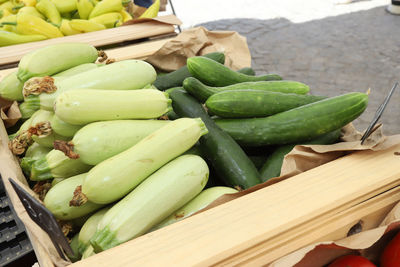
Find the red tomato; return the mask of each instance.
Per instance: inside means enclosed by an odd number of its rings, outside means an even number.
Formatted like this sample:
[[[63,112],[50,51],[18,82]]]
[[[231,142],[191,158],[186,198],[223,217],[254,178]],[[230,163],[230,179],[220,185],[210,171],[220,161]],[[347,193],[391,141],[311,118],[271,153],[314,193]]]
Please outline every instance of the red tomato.
[[[367,259],[361,256],[351,255],[346,255],[348,256],[344,256],[337,259],[328,266],[329,267],[376,267],[376,265],[375,265]]]
[[[380,261],[381,267],[399,267],[400,265],[400,231],[389,243],[385,248],[381,256]]]

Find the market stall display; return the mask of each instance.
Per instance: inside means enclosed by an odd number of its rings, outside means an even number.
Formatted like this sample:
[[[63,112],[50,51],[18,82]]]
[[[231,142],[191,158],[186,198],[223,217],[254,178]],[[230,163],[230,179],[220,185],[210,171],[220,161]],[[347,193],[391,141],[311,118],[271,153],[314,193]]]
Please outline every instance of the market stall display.
[[[159,259],[148,259],[150,251],[157,252],[156,239],[161,240],[166,247],[172,245],[168,232],[181,231],[189,240],[201,232],[193,223],[218,216],[218,212],[224,215],[213,222],[219,227],[236,216],[242,217],[231,202],[174,224],[181,218],[199,211],[222,195],[229,194],[234,198],[250,193],[248,197],[239,198],[235,203],[242,207],[250,204],[248,200],[271,203],[281,203],[248,215],[245,224],[251,225],[255,219],[266,224],[264,229],[255,227],[229,238],[229,245],[224,242],[211,246],[194,257],[185,260],[186,264],[223,262],[238,263],[254,260],[268,263],[298,248],[295,243],[282,252],[275,248],[286,239],[285,231],[292,234],[299,223],[311,228],[317,224],[316,217],[327,221],[338,212],[345,212],[350,207],[391,188],[395,183],[386,172],[379,173],[388,183],[378,188],[371,186],[373,179],[369,176],[363,180],[348,173],[341,173],[341,177],[330,176],[327,182],[323,172],[341,166],[362,165],[364,176],[376,165],[357,162],[357,158],[362,157],[367,161],[377,155],[376,164],[385,160],[395,162],[392,156],[396,138],[385,140],[372,140],[369,146],[361,147],[339,139],[340,130],[357,118],[366,108],[369,94],[357,92],[332,97],[310,95],[308,85],[295,81],[286,81],[277,74],[255,75],[251,68],[238,70],[224,65],[225,54],[221,52],[189,57],[186,66],[168,74],[159,72],[149,63],[139,60],[123,60],[115,62],[89,44],[59,44],[42,48],[25,55],[16,70],[0,83],[0,95],[18,103],[25,122],[9,130],[7,157],[12,158],[10,152],[19,157],[29,185],[59,221],[79,257],[70,255],[71,260],[85,259],[76,264],[91,264],[111,251],[124,254],[122,248],[148,242],[155,245],[141,255],[129,255],[133,261],[148,260],[148,264],[166,260],[163,253]],[[328,152],[349,150],[382,150],[374,154],[367,152],[333,161],[345,153],[318,162],[333,162],[281,182],[274,186],[267,186],[285,178],[277,178],[285,167],[284,156],[304,144],[332,144]],[[302,183],[306,184],[307,192],[315,196],[329,195],[317,203],[309,198],[294,198],[303,194]],[[335,196],[327,189],[358,182],[361,188],[350,187]],[[237,224],[218,230],[218,235],[229,235],[227,230],[235,232]],[[88,51],[84,57],[69,47],[77,45]],[[304,205],[303,209],[290,213],[289,205]],[[261,230],[263,236],[261,248],[255,243]],[[223,244],[241,249],[223,252]],[[48,61],[52,52],[59,58],[59,62]],[[274,168],[265,167],[272,157],[276,163]],[[262,164],[256,164],[255,157],[262,155]],[[145,239],[139,237],[150,232],[153,238]],[[216,250],[207,257],[203,254],[212,248]],[[248,206],[251,212],[262,206]],[[197,242],[182,250],[194,249]],[[285,238],[278,240],[275,231]],[[291,200],[284,198],[285,193],[292,196]],[[281,151],[274,156],[268,151]],[[266,216],[282,212],[281,216]],[[287,236],[288,240],[295,242],[292,236]],[[216,194],[205,193],[212,189]],[[6,142],[2,133],[3,147]],[[54,260],[58,255],[49,255]],[[270,221],[265,223],[262,216]]]

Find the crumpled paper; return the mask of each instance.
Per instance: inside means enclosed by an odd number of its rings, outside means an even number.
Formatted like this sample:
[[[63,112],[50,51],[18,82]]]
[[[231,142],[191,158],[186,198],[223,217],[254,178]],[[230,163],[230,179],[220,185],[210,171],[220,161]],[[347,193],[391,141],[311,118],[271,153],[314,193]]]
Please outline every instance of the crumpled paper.
[[[159,50],[153,55],[148,58],[147,61],[157,68],[167,71],[173,71],[178,69],[186,64],[186,60],[190,57],[203,55],[212,52],[224,52],[225,56],[225,65],[235,70],[245,67],[251,67],[251,55],[245,38],[236,32],[230,31],[209,31],[203,27],[197,27],[191,29],[185,30],[172,40],[168,42]]]
[[[16,101],[11,101],[4,99],[0,97],[0,116],[4,123],[6,128],[8,128],[16,124],[19,119],[21,118],[21,114]]]

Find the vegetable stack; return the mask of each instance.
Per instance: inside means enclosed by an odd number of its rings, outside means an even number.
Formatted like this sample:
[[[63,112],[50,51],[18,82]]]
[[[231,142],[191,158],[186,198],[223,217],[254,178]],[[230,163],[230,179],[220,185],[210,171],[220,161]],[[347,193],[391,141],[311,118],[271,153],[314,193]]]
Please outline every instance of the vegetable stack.
[[[9,0],[7,1],[0,1],[0,47],[54,38],[82,33],[91,32],[120,26],[127,21],[133,19],[132,15],[126,11],[126,7],[132,0],[24,0]],[[156,0],[154,4],[147,9],[139,18],[153,18],[157,16],[160,4],[160,0]]]
[[[17,71],[4,78],[0,83],[0,97],[20,102],[23,122],[17,132],[10,134],[9,150],[21,157],[21,167],[45,205],[63,225],[70,224],[68,236],[76,253],[70,259],[86,258],[144,234],[184,219],[202,209],[221,196],[250,188],[279,175],[284,157],[297,144],[329,144],[338,141],[341,128],[358,117],[366,108],[368,96],[362,93],[353,93],[333,97],[309,95],[310,88],[305,83],[284,80],[277,74],[256,75],[250,67],[236,71],[224,66],[225,54],[217,52],[187,59],[187,65],[176,71],[158,76],[153,66],[142,60],[127,60],[106,64],[95,63],[100,53],[91,45],[70,43],[45,47],[25,55],[21,60]],[[87,18],[103,16],[102,6],[112,1],[104,0],[97,4],[90,13],[86,12]],[[57,23],[57,16],[45,13],[54,19],[53,23]],[[114,6],[113,12],[120,8],[119,4]]]

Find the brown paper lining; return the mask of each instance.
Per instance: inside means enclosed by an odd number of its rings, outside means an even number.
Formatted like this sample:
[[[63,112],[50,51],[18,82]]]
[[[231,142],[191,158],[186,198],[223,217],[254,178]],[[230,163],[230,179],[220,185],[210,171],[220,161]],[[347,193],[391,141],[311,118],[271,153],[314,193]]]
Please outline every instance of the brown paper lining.
[[[251,66],[251,57],[249,49],[247,45],[246,38],[233,31],[209,31],[203,27],[199,27],[185,30],[175,38],[164,45],[161,49],[147,59],[147,61],[157,68],[167,71],[173,71],[185,65],[187,58],[195,56],[203,55],[208,53],[217,51],[224,52],[225,56],[225,65],[236,70],[245,67]]]
[[[16,124],[19,119],[21,118],[21,114],[16,101],[11,101],[4,99],[0,97],[0,116],[3,121],[6,128],[10,127]]]

